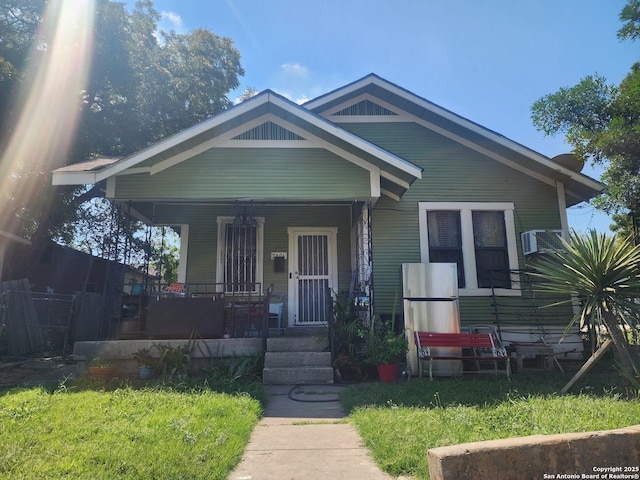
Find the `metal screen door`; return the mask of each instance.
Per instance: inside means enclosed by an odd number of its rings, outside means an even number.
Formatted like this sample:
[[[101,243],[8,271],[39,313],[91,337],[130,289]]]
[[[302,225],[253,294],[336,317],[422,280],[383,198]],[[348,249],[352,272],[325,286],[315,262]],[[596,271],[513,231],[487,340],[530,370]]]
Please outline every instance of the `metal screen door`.
[[[331,310],[332,296],[331,292],[335,259],[333,257],[332,239],[330,233],[318,232],[296,232],[293,239],[295,251],[295,260],[292,264],[292,279],[291,286],[294,299],[293,305],[295,314],[295,325],[313,325],[327,323]]]

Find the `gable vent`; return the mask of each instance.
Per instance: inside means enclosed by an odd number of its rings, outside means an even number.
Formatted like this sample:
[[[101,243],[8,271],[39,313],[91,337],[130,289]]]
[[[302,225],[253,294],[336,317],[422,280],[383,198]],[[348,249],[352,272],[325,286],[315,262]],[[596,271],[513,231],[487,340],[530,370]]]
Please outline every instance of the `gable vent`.
[[[398,114],[386,108],[374,103],[369,100],[363,100],[335,113],[335,115],[342,116],[394,116]]]
[[[304,140],[304,138],[270,121],[268,121],[243,133],[233,137],[233,140],[282,140],[286,141],[297,140]]]

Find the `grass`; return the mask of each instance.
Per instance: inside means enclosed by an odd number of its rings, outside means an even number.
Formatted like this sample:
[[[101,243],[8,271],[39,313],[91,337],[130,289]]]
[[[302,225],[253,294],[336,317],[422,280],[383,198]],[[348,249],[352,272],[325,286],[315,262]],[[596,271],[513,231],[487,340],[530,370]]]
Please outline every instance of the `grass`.
[[[157,385],[151,388],[136,389],[124,386],[99,390],[62,388],[53,392],[40,388],[6,391],[0,397],[0,478],[24,479],[77,478],[105,479],[110,478],[137,479],[225,479],[239,461],[250,435],[262,412],[261,402],[246,394],[217,393],[207,388],[193,388],[183,385],[176,387]]]
[[[173,479],[225,479],[239,462],[252,430],[261,415],[265,392],[252,375],[244,375],[245,364],[233,361],[211,367],[207,379],[187,379],[177,383],[159,381],[154,383],[132,382],[103,385],[84,380],[52,390],[42,388],[16,389],[0,392],[0,478],[25,479],[74,478]],[[426,453],[429,448],[475,441],[521,436],[619,428],[640,423],[640,402],[638,396],[629,396],[618,373],[605,361],[579,383],[571,395],[556,394],[573,375],[555,372],[517,373],[509,383],[504,377],[467,377],[454,379],[416,380],[394,384],[364,384],[342,389],[339,399],[379,465],[389,474],[429,478]]]
[[[620,428],[640,423],[640,403],[638,397],[628,397],[618,383],[611,368],[587,377],[591,386],[583,382],[573,395],[556,394],[568,380],[572,374],[548,373],[516,374],[510,384],[502,377],[468,377],[457,379],[418,380],[392,385],[377,384],[363,385],[347,389],[341,394],[341,400],[377,463],[388,473],[395,476],[404,475],[424,479],[429,479],[426,451],[431,448],[462,443],[539,434],[551,434]]]

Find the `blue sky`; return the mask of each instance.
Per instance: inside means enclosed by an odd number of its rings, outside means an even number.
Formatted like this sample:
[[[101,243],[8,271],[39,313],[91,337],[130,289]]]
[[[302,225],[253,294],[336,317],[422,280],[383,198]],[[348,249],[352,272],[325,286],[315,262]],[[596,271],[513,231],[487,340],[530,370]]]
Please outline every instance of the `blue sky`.
[[[313,98],[373,72],[433,102],[543,154],[553,156],[571,150],[560,138],[546,138],[533,127],[530,117],[530,107],[535,100],[564,86],[573,86],[584,76],[597,73],[617,85],[637,59],[640,43],[620,42],[615,35],[621,24],[619,14],[627,0],[384,0],[154,0],[155,7],[162,15],[161,28],[185,32],[201,26],[231,38],[241,54],[245,75],[237,92],[231,92],[234,99],[248,86],[261,90],[269,88],[295,101]],[[608,232],[609,220],[589,205],[569,209],[569,226],[584,231],[589,227]],[[598,179],[600,173],[587,166],[583,172]]]

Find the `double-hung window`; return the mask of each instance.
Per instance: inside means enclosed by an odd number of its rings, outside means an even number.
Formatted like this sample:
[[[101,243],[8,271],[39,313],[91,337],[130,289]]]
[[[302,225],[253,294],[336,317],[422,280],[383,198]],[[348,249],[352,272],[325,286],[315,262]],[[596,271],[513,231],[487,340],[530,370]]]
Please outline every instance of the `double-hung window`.
[[[513,210],[513,203],[465,202],[419,202],[421,242],[421,257],[423,262],[444,262],[457,264],[458,284],[461,295],[489,295],[493,289],[507,295],[520,293],[513,287],[511,280],[512,270],[518,269],[518,262]]]
[[[251,222],[239,224],[233,217],[218,217],[218,265],[216,279],[217,283],[223,285],[224,293],[260,293],[262,284],[263,272],[263,236],[264,218],[260,217],[254,218]]]

